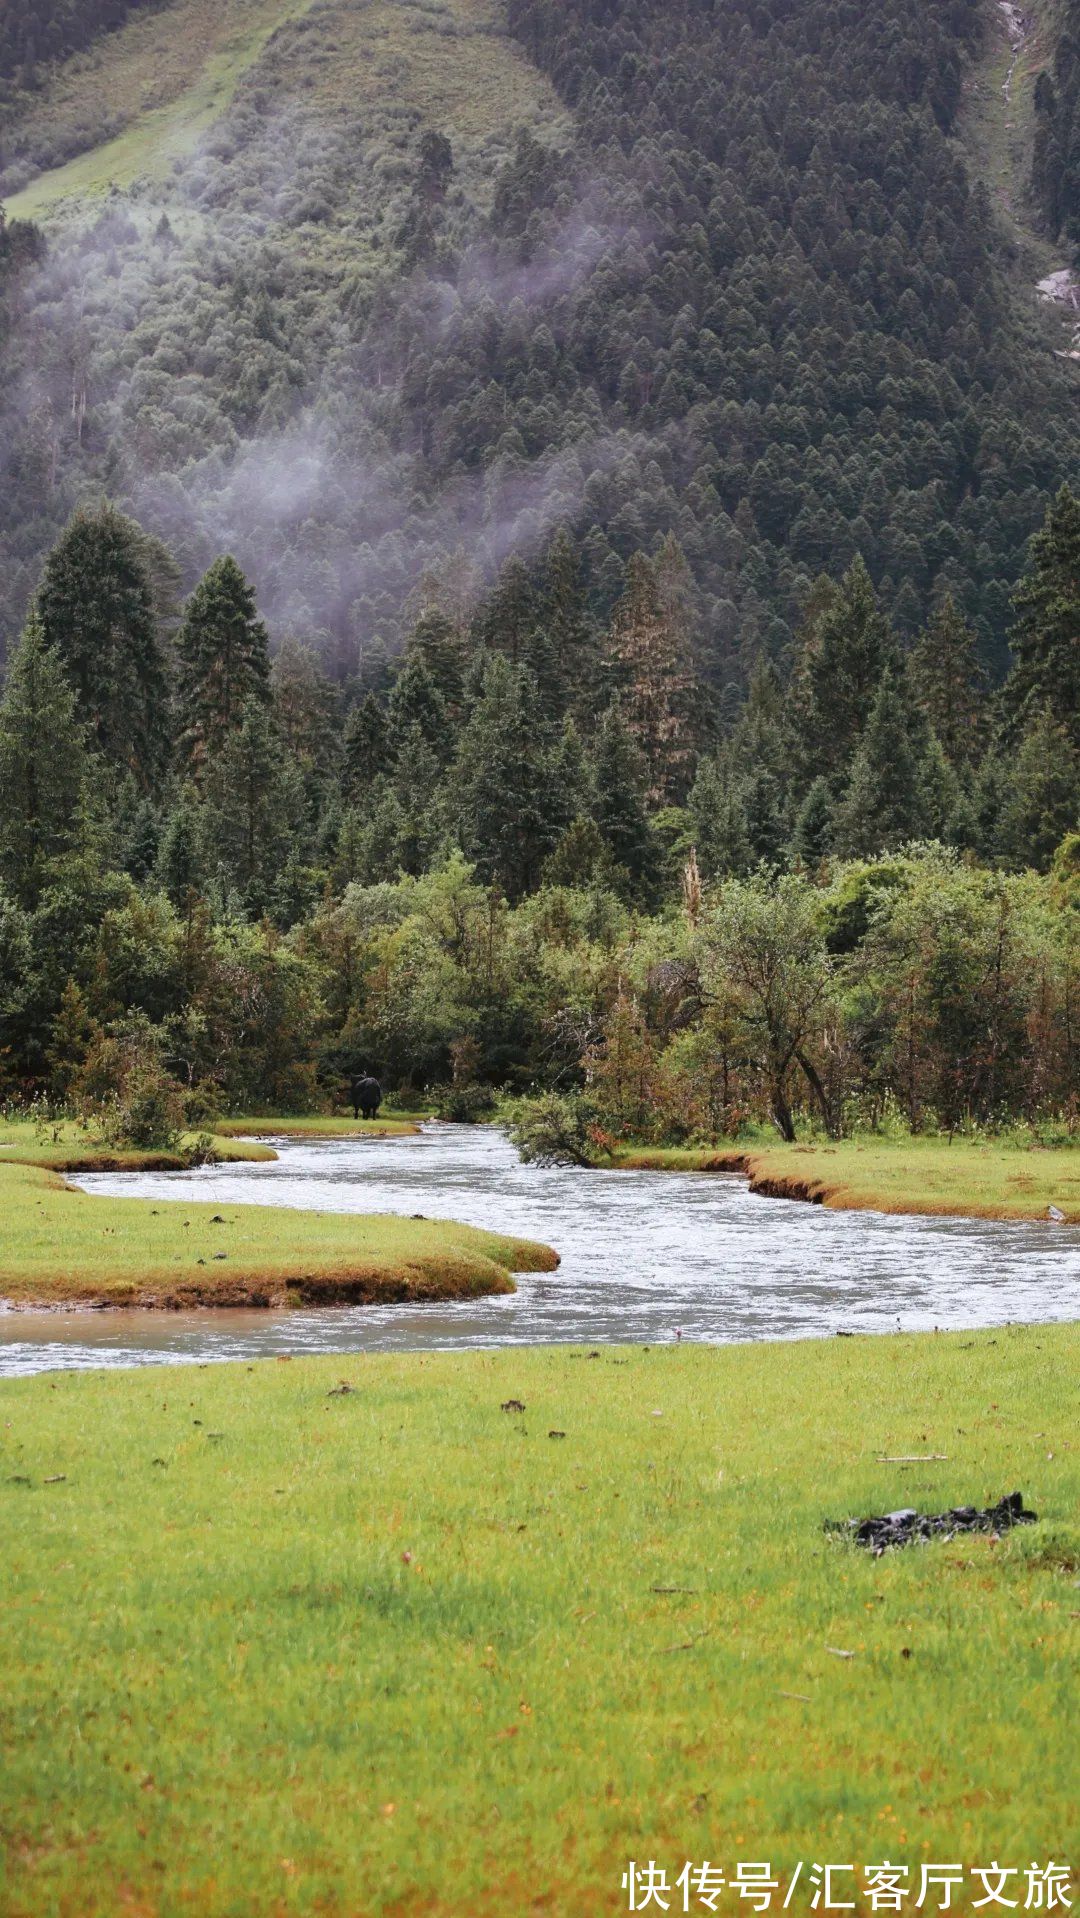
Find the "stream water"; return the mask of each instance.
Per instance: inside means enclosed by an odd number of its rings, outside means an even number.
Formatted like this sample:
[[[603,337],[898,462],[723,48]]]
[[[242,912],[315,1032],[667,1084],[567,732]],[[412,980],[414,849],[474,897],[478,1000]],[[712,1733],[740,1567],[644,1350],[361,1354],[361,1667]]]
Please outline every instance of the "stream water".
[[[515,1296],[448,1305],[266,1312],[262,1311],[0,1313],[0,1376],[57,1368],[261,1358],[275,1355],[551,1342],[595,1343],[772,1339],[1069,1319],[1080,1311],[1080,1227],[848,1213],[754,1196],[736,1175],[528,1168],[503,1136],[490,1128],[430,1125],[416,1138],[309,1143],[277,1141],[277,1163],[234,1165],[176,1174],[87,1175],[73,1181],[87,1191],[171,1201],[274,1204],[302,1211],[426,1214],[546,1241],[564,1255],[557,1274],[522,1276]]]

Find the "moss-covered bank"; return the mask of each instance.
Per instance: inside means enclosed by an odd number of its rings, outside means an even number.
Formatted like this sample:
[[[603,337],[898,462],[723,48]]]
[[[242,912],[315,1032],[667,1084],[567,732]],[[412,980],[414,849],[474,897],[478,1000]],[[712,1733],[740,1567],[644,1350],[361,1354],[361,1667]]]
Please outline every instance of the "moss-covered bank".
[[[901,1141],[869,1139],[807,1145],[680,1147],[671,1148],[619,1147],[613,1162],[623,1168],[744,1173],[754,1192],[762,1195],[820,1203],[834,1208],[915,1214],[954,1215],[1003,1219],[1047,1219],[1053,1206],[1070,1222],[1080,1222],[1080,1148],[1019,1147],[1004,1143],[915,1138]]]

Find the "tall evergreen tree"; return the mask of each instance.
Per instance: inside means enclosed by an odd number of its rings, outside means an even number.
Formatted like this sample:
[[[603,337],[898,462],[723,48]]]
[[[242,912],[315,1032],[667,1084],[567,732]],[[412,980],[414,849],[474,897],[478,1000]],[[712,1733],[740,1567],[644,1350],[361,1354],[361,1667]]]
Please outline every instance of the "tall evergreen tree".
[[[979,756],[984,702],[984,682],[977,655],[977,636],[959,612],[951,595],[945,598],[915,642],[909,664],[914,697],[952,767],[970,765]]]
[[[461,632],[447,613],[433,609],[424,613],[418,621],[409,642],[408,654],[421,660],[441,698],[448,718],[457,718],[461,708],[466,659],[466,653]]]
[[[343,748],[342,787],[347,800],[357,802],[389,765],[388,727],[385,712],[374,694],[370,693],[350,708],[345,726]]]
[[[625,872],[634,891],[641,896],[649,896],[656,877],[656,851],[645,805],[647,772],[640,749],[627,727],[617,704],[611,705],[603,717],[593,748],[593,776],[596,795],[594,817],[617,865]]]
[[[1048,707],[1032,715],[1010,767],[1009,789],[999,822],[998,845],[1009,861],[1018,866],[1030,865],[1045,871],[1066,833],[1080,827],[1080,753],[1072,742],[1068,729]]]
[[[180,757],[183,767],[198,778],[206,762],[222,751],[233,733],[242,726],[252,704],[268,708],[271,697],[269,649],[266,627],[258,617],[253,591],[233,557],[223,556],[211,566],[189,599],[177,639],[179,678]]]
[[[488,662],[481,696],[461,734],[451,777],[451,818],[462,848],[485,880],[498,882],[511,898],[517,898],[536,884],[543,861],[558,839],[563,823],[552,792],[550,735],[542,723],[533,676],[498,654]]]
[[[889,669],[881,684],[852,764],[848,786],[836,815],[834,835],[835,850],[844,858],[868,857],[896,847],[926,831],[925,805],[920,775],[926,748],[925,725],[912,699],[905,675]]]
[[[687,800],[687,810],[701,868],[707,878],[721,878],[749,871],[755,858],[745,800],[745,785],[733,772],[730,755],[723,751],[720,755],[703,756],[699,761],[694,782]]]
[[[19,905],[33,909],[64,856],[73,853],[85,843],[87,832],[85,801],[88,773],[88,759],[74,694],[56,647],[48,642],[43,621],[33,612],[11,662],[0,711],[0,878]]]
[[[230,885],[240,895],[248,912],[258,914],[266,909],[281,871],[300,834],[304,807],[298,772],[284,754],[282,742],[263,698],[256,696],[250,699],[213,758],[207,762],[204,786],[206,802],[204,820],[209,846]]]
[[[598,637],[588,612],[579,552],[566,527],[559,528],[549,548],[545,567],[540,622],[548,643],[561,695],[561,710],[570,710],[579,721],[587,723],[594,719],[603,700],[603,663]]]
[[[444,700],[421,651],[411,651],[406,657],[390,697],[388,708],[387,738],[390,756],[397,756],[413,733],[419,733],[438,762],[445,763],[452,745]]]
[[[648,775],[648,799],[659,806],[685,797],[696,742],[695,685],[684,581],[677,548],[667,547],[655,565],[639,552],[628,563],[625,592],[614,610],[610,644],[619,672],[625,721],[643,753]]]
[[[1013,599],[1016,617],[1011,639],[1016,664],[1007,685],[1007,703],[1015,723],[1021,728],[1044,709],[1064,728],[1073,747],[1080,748],[1080,500],[1064,485],[1047,511],[1044,525],[1031,541],[1027,569]]]
[[[819,775],[809,788],[796,819],[791,846],[792,855],[811,873],[817,872],[827,857],[832,845],[834,804],[828,782]]]
[[[862,558],[857,557],[840,583],[820,595],[804,635],[793,679],[791,707],[794,749],[806,788],[819,775],[826,777],[835,792],[840,790],[879,690],[885,668],[895,656],[895,644],[887,621],[879,610],[870,578]]]
[[[97,510],[78,512],[47,559],[36,600],[45,640],[55,647],[75,694],[78,714],[88,728],[90,743],[116,768],[133,774],[144,788],[152,782],[164,763],[170,732],[165,663],[158,635],[154,583],[148,565],[150,548],[141,527],[107,503]]]
[[[524,663],[529,642],[538,620],[540,609],[531,578],[523,561],[515,554],[503,565],[494,586],[479,610],[474,626],[476,641],[488,650],[500,652],[514,664]]]

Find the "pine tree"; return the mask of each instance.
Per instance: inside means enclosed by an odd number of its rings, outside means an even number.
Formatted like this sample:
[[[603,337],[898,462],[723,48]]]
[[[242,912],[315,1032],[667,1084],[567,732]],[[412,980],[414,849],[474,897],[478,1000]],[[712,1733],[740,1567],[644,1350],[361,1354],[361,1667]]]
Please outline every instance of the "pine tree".
[[[928,836],[947,844],[963,844],[970,822],[966,815],[963,787],[955,767],[951,762],[935,732],[931,730],[918,774],[925,829]]]
[[[112,766],[131,772],[146,790],[165,763],[170,730],[165,665],[157,628],[154,584],[147,562],[151,549],[141,528],[107,503],[97,510],[77,514],[47,559],[35,602],[46,641],[55,647],[76,697],[76,712],[88,729],[90,742]]]
[[[419,723],[413,722],[400,737],[392,783],[401,811],[395,851],[396,865],[403,871],[418,876],[427,870],[433,859],[443,834],[442,810],[440,804],[440,785],[443,769],[440,759]]]
[[[334,764],[336,747],[336,693],[313,650],[287,635],[278,650],[271,669],[271,684],[275,719],[289,753],[299,769],[310,805],[317,807],[329,781]]]
[[[686,807],[701,868],[708,878],[721,878],[750,871],[755,856],[745,804],[743,783],[733,773],[728,754],[701,758]]]
[[[1000,819],[999,846],[1009,860],[1017,866],[1029,865],[1045,871],[1065,834],[1080,825],[1080,754],[1072,742],[1068,729],[1048,706],[1031,717],[1011,767],[1010,790]]]
[[[625,721],[644,755],[648,778],[647,793],[650,804],[663,805],[684,797],[694,756],[694,680],[687,606],[678,548],[668,546],[655,566],[639,553],[630,558],[625,591],[613,612],[611,646],[623,689],[622,700]]]
[[[513,664],[524,663],[529,641],[539,617],[539,605],[527,568],[520,558],[513,556],[502,567],[495,585],[481,607],[474,624],[476,642],[488,650],[500,652]]]
[[[220,753],[243,722],[253,704],[268,708],[271,698],[269,650],[266,627],[258,617],[253,592],[235,560],[227,555],[213,563],[188,601],[177,640],[179,679],[180,754],[182,766],[198,779],[206,763]]]
[[[440,763],[446,763],[452,744],[444,700],[421,653],[414,651],[407,655],[391,694],[388,709],[387,739],[390,758],[397,758],[407,739],[417,732]]]
[[[390,758],[386,715],[374,694],[369,692],[365,698],[350,708],[345,726],[343,751],[342,788],[346,799],[355,803],[366,793],[376,779],[387,770]]]
[[[593,721],[604,701],[603,662],[596,630],[588,615],[580,557],[567,528],[560,528],[550,546],[545,567],[540,624],[547,640],[560,696],[560,711],[568,710],[583,724]]]
[[[10,665],[0,713],[0,876],[18,903],[33,909],[61,860],[87,845],[88,832],[85,807],[89,766],[82,725],[77,715],[76,699],[57,648],[49,643],[41,616],[32,613]]]
[[[834,792],[840,790],[877,695],[885,668],[895,658],[895,644],[887,622],[878,609],[871,580],[861,557],[856,559],[840,583],[819,591],[805,631],[793,678],[791,712],[794,750],[806,788],[819,774],[827,778]]]
[[[204,884],[204,864],[198,803],[193,793],[184,793],[166,819],[161,834],[155,870],[156,882],[180,911],[187,911]]]
[[[632,889],[640,896],[649,896],[656,878],[656,852],[645,807],[646,771],[641,752],[624,722],[618,706],[613,704],[604,715],[593,749],[593,779],[596,795],[593,815],[617,866],[625,873]]]
[[[1007,703],[1017,730],[1045,710],[1064,728],[1073,747],[1080,748],[1080,500],[1064,485],[1049,509],[1043,526],[1031,541],[1027,570],[1013,598],[1017,617],[1011,634],[1015,665],[1006,688]]]
[[[462,703],[466,653],[461,632],[446,613],[431,609],[419,618],[409,642],[408,654],[421,660],[441,698],[448,720],[459,717]]]
[[[984,702],[984,681],[977,655],[977,635],[960,614],[951,595],[947,596],[917,639],[910,656],[909,667],[915,700],[952,766],[970,765],[979,756]]]
[[[239,721],[207,765],[205,781],[205,822],[209,844],[229,885],[237,890],[249,913],[262,913],[272,897],[274,885],[299,833],[303,811],[303,798],[297,769],[284,757],[281,739],[262,698],[255,695],[240,712]]]
[[[451,821],[464,854],[475,863],[484,882],[496,881],[514,899],[536,885],[542,863],[561,833],[563,820],[552,786],[552,744],[539,712],[537,689],[530,673],[497,655],[488,662],[481,696],[459,738],[457,756],[451,772],[449,797]]]
[[[925,727],[911,697],[905,677],[890,668],[883,679],[853,761],[848,786],[836,813],[834,839],[836,852],[843,858],[869,857],[894,848],[926,831],[926,820],[920,777],[926,746]]]
[[[791,847],[793,857],[811,873],[816,873],[827,859],[832,843],[834,803],[828,782],[820,775],[810,786],[797,817]]]

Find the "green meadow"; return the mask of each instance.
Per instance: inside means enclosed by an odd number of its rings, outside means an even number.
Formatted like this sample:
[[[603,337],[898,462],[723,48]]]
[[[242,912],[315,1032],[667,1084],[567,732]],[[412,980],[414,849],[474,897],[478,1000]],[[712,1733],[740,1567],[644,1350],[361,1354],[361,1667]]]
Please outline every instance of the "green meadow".
[[[1046,1219],[1052,1205],[1070,1222],[1080,1221],[1080,1151],[1075,1147],[1018,1146],[1003,1140],[931,1137],[879,1138],[865,1136],[835,1143],[722,1145],[710,1147],[619,1147],[614,1162],[630,1169],[745,1170],[754,1190],[771,1195],[807,1199],[837,1208],[915,1214],[979,1216],[1002,1219]]]
[[[78,1169],[173,1167],[184,1165],[183,1154],[100,1151],[67,1126],[43,1145],[30,1125],[10,1124],[0,1131],[0,1202],[4,1220],[0,1246],[0,1298],[22,1304],[155,1306],[267,1306],[443,1300],[511,1292],[514,1271],[553,1270],[559,1261],[551,1249],[451,1222],[292,1211],[277,1207],[166,1203],[158,1208],[144,1199],[91,1196],[67,1186],[61,1173]],[[222,1141],[219,1157],[272,1160],[273,1151],[256,1143]],[[377,1120],[365,1128],[349,1124],[349,1134],[383,1135]]]
[[[620,1881],[627,1859],[757,1861],[907,1862],[1061,1860],[1076,1832],[1075,1668],[1080,1568],[1076,1326],[723,1348],[560,1348],[45,1376],[0,1385],[0,1519],[4,1535],[0,1798],[4,1918],[86,1918],[266,1915],[605,1913],[627,1908]],[[1041,1520],[1000,1540],[968,1536],[874,1558],[823,1533],[822,1520],[912,1505],[985,1504],[1018,1487]]]

